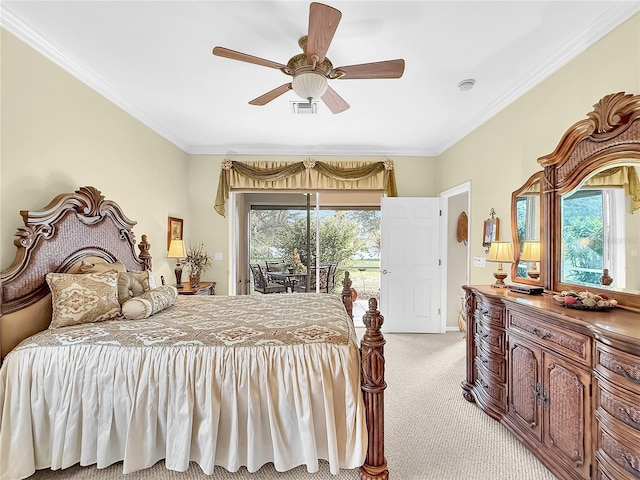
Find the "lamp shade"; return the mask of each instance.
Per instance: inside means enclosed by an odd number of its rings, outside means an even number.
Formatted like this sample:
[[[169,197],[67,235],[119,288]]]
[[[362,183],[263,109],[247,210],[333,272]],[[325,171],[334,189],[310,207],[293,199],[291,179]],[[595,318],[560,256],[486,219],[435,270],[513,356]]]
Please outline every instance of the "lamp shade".
[[[523,244],[522,255],[521,253],[520,260],[528,262],[540,262],[540,241],[525,241]]]
[[[183,258],[186,256],[184,242],[183,240],[171,240],[167,257],[170,258]]]
[[[513,263],[513,253],[512,244],[509,242],[492,242],[490,248],[487,258],[487,261],[505,263]]]
[[[328,86],[327,79],[323,73],[319,73],[312,71],[307,72],[303,72],[295,75],[292,81],[292,88],[297,95],[304,99],[314,98],[316,99],[321,97],[326,91]]]

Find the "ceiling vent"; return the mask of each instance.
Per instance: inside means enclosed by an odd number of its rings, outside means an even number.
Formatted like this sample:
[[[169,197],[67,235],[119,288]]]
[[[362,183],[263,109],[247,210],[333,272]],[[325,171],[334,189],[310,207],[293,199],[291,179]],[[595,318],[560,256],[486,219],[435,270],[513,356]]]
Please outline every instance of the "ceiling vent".
[[[293,115],[294,114],[318,114],[318,101],[310,101],[312,102],[304,101],[292,101],[290,102]]]

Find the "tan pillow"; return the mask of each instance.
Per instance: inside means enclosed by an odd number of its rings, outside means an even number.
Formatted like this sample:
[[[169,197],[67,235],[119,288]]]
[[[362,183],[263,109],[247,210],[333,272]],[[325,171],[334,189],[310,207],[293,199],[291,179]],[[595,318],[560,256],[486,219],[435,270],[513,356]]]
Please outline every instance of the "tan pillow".
[[[122,315],[126,318],[132,320],[143,319],[169,307],[174,304],[178,294],[176,287],[172,285],[165,285],[148,291],[139,296],[127,300],[122,306]]]
[[[128,300],[136,296],[143,294],[145,290],[141,282],[133,275],[128,272],[120,272],[118,275],[118,299],[120,304],[122,305]]]
[[[115,270],[102,273],[77,274],[50,273],[45,276],[52,294],[52,305],[53,309],[52,318],[49,328],[56,328],[84,323],[90,323],[120,317],[120,306],[117,295],[117,280],[118,274]]]
[[[143,272],[118,272],[118,298],[121,305],[122,305],[128,300],[150,290],[150,283],[148,270]]]
[[[83,260],[81,263],[79,270],[80,273],[98,273],[113,270],[120,272],[126,272],[126,267],[121,261],[117,261],[113,263],[109,263],[102,261],[90,262]]]

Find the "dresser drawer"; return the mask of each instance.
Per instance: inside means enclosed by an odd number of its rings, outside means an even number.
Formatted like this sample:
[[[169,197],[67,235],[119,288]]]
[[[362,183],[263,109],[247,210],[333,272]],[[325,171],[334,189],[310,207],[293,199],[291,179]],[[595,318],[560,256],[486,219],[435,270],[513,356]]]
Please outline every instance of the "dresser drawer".
[[[476,384],[484,395],[485,396],[491,398],[494,404],[497,403],[501,410],[506,411],[506,384],[500,381],[487,370],[484,367],[480,361],[476,358],[476,365],[477,375]]]
[[[597,415],[602,415],[606,414],[633,429],[637,438],[636,443],[640,444],[640,402],[638,396],[627,392],[606,381],[596,378],[596,409]]]
[[[504,356],[506,349],[506,335],[504,329],[489,326],[480,321],[475,321],[475,342],[487,351]]]
[[[480,297],[477,297],[475,315],[476,320],[480,320],[485,324],[505,328],[505,308],[501,305],[494,305]]]
[[[504,356],[489,352],[482,347],[483,343],[476,343],[476,360],[485,367],[486,370],[492,373],[503,382],[506,382],[506,360]]]
[[[558,353],[574,359],[580,363],[591,366],[591,357],[592,341],[590,337],[584,334],[570,330],[557,327],[552,324],[534,316],[525,314],[517,310],[507,309],[507,328],[534,340],[536,344]]]
[[[602,377],[639,395],[640,395],[640,358],[636,356],[617,350],[597,342],[596,345],[596,370]]]
[[[632,478],[640,478],[640,449],[632,446],[625,441],[610,433],[599,424],[597,436],[597,447],[599,456],[603,457],[603,464],[609,463],[614,464]]]
[[[616,464],[605,454],[601,450],[596,453],[597,465],[595,479],[598,480],[637,480],[638,477]]]

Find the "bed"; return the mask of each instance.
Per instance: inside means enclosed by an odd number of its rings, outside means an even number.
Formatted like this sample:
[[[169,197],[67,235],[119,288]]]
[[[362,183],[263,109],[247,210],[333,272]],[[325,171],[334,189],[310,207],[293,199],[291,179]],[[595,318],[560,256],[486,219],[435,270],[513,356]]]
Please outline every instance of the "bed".
[[[256,296],[178,296],[174,287],[152,285],[150,244],[144,234],[137,251],[131,222],[116,203],[105,199],[95,187],[81,187],[77,192],[58,195],[41,211],[21,211],[25,226],[18,229],[15,262],[1,273],[0,356],[0,480],[22,479],[43,468],[62,469],[78,463],[102,468],[122,460],[124,474],[148,467],[163,459],[168,469],[183,471],[194,461],[209,475],[218,466],[234,472],[243,465],[252,473],[271,461],[279,472],[304,464],[309,472],[317,471],[320,459],[329,463],[330,472],[359,467],[360,479],[388,479],[384,450],[384,339],[379,331],[383,320],[373,298],[364,319],[367,328],[359,347],[352,320],[351,281],[346,273],[342,294],[287,294]],[[96,310],[66,315],[79,289],[96,298],[91,308],[101,308],[95,322]],[[117,292],[114,305],[113,285],[119,286],[123,277],[134,282]]]

